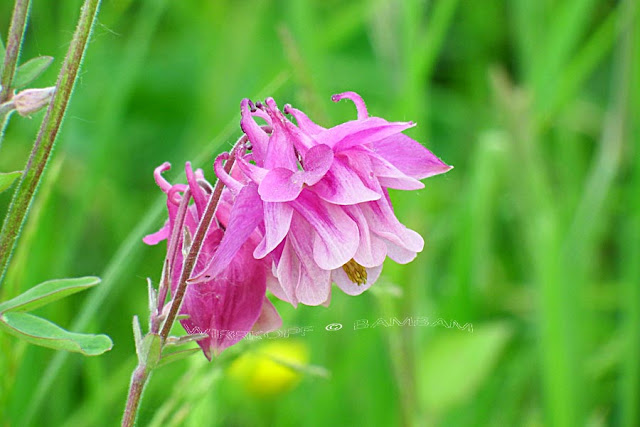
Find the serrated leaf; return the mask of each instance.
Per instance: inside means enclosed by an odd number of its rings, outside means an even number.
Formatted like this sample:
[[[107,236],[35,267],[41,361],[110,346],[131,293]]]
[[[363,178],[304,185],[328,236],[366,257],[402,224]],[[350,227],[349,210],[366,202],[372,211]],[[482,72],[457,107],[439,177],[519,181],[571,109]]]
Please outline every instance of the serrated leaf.
[[[511,327],[505,323],[493,323],[474,328],[473,332],[453,331],[443,332],[430,341],[424,350],[423,356],[420,363],[421,369],[418,383],[420,387],[419,394],[425,407],[429,411],[435,413],[442,413],[473,396],[491,371],[512,333]]]
[[[112,349],[113,344],[110,338],[105,335],[82,334],[70,332],[47,320],[28,313],[16,312],[7,312],[0,315],[0,328],[11,334],[16,336],[30,343],[41,346],[58,350],[62,350],[81,353],[87,356],[92,356],[99,355]]]
[[[49,56],[43,56],[39,57],[33,58],[19,66],[16,70],[13,85],[14,88],[18,89],[27,85],[41,75],[51,64],[54,58]]]
[[[201,351],[200,348],[193,348],[185,350],[177,351],[167,353],[163,355],[155,367],[160,367],[176,361],[181,360],[192,355]]]
[[[44,282],[29,289],[25,292],[10,300],[0,304],[0,313],[8,311],[19,311],[21,312],[30,311],[60,299],[94,286],[100,283],[100,278],[91,276],[86,277],[59,279]]]
[[[0,173],[0,193],[8,189],[12,184],[22,173],[22,171],[13,171],[15,172]]]

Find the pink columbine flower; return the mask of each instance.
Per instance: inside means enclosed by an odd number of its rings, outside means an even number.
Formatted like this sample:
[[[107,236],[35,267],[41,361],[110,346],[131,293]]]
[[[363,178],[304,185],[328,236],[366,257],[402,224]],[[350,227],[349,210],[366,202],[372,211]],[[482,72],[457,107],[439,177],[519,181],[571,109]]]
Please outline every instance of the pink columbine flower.
[[[206,281],[188,286],[180,312],[189,317],[180,321],[189,334],[206,333],[208,337],[197,342],[208,359],[241,340],[251,331],[267,332],[281,327],[281,319],[266,295],[267,280],[272,280],[268,261],[255,259],[252,254],[259,239],[257,234],[244,237],[241,243],[231,248],[227,242],[232,241],[229,234],[241,236],[243,232],[237,233],[237,223],[242,221],[242,206],[234,206],[235,202],[228,191],[224,191],[216,212],[216,217],[206,236],[194,272],[195,276],[214,260],[214,264],[220,267],[220,272]],[[171,237],[182,198],[186,196],[194,200],[187,208],[184,224],[185,233],[179,233],[170,272],[171,290],[175,292],[181,273],[186,235],[193,236],[200,221],[212,189],[211,185],[206,181],[201,170],[193,171],[190,164],[186,164],[187,185],[181,184],[171,185],[162,177],[162,173],[171,167],[168,162],[155,169],[154,176],[157,184],[167,195],[168,221],[159,231],[144,238],[145,243],[153,245]]]
[[[222,169],[221,157],[215,162],[216,173],[236,194],[243,190],[257,209],[253,218],[248,223],[257,224],[263,235],[253,254],[258,260],[271,255],[278,282],[271,282],[269,289],[278,297],[294,304],[301,303],[311,305],[328,303],[332,281],[350,295],[360,294],[374,283],[380,273],[386,256],[400,263],[409,263],[424,246],[422,237],[399,222],[393,211],[387,188],[409,190],[422,188],[421,179],[448,171],[450,167],[417,142],[401,133],[415,124],[408,122],[389,122],[379,117],[369,117],[364,102],[356,93],[349,92],[333,96],[334,102],[346,98],[355,102],[359,118],[328,129],[316,125],[304,113],[289,106],[284,109],[297,120],[297,127],[285,117],[271,98],[257,108],[246,99],[241,102],[241,126],[251,144],[251,152],[238,157],[238,166],[246,177],[229,176]],[[214,275],[214,269],[207,268],[198,280]],[[256,119],[262,119],[267,126],[260,126]]]

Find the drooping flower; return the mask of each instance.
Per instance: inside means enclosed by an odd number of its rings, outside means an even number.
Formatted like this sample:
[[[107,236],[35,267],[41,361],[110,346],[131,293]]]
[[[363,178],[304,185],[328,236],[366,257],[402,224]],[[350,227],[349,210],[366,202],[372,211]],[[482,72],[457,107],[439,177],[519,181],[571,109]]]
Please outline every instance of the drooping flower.
[[[194,269],[195,276],[214,260],[214,264],[221,267],[221,272],[201,283],[188,285],[181,309],[181,314],[189,316],[179,321],[189,334],[206,333],[208,337],[197,342],[208,359],[244,338],[252,330],[267,332],[281,327],[281,319],[266,295],[267,280],[273,280],[268,260],[256,260],[252,255],[259,238],[257,233],[242,237],[242,230],[238,233],[237,223],[242,221],[242,207],[243,200],[234,200],[230,192],[225,190],[218,205],[215,218],[208,231]],[[162,173],[171,167],[166,163],[155,169],[154,176],[157,184],[167,195],[168,221],[161,230],[144,238],[145,243],[153,245],[171,237],[175,227],[181,226],[176,221],[181,202],[184,197],[193,198],[193,203],[186,208],[183,227],[179,232],[170,272],[171,292],[175,293],[181,273],[185,253],[188,249],[188,238],[194,235],[203,215],[212,187],[205,179],[201,170],[193,171],[190,164],[185,165],[188,185],[180,184],[171,185],[162,177]],[[243,240],[239,243],[233,239],[236,234]],[[229,241],[233,243],[230,248]]]
[[[260,209],[254,221],[262,232],[262,237],[253,254],[259,260],[271,255],[277,282],[271,282],[269,289],[278,297],[294,304],[318,305],[328,302],[333,281],[345,292],[354,295],[360,294],[375,282],[387,256],[399,263],[408,263],[423,249],[424,241],[419,234],[401,224],[394,214],[387,188],[407,190],[422,188],[421,179],[447,171],[451,168],[416,141],[401,133],[415,124],[408,122],[390,122],[378,117],[369,117],[364,102],[356,93],[348,92],[333,97],[334,102],[346,98],[354,102],[358,112],[358,119],[326,129],[314,123],[302,112],[289,106],[283,109],[296,119],[297,126],[287,119],[270,97],[264,104],[254,105],[246,99],[241,102],[241,126],[251,145],[250,152],[238,155],[238,165],[245,177],[225,174],[220,158],[216,161],[215,170],[220,179],[237,193],[250,187],[251,197]],[[208,267],[198,280],[215,275]],[[260,126],[255,118],[263,119],[267,126]]]

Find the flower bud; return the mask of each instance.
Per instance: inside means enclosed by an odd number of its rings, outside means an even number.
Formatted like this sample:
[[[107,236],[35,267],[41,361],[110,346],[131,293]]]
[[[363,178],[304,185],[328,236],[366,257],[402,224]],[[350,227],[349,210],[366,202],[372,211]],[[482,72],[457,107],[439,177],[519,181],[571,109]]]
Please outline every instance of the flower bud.
[[[47,87],[49,88],[27,89],[22,91],[15,95],[12,100],[16,110],[21,116],[27,116],[38,111],[44,107],[49,103],[55,89],[55,87]]]

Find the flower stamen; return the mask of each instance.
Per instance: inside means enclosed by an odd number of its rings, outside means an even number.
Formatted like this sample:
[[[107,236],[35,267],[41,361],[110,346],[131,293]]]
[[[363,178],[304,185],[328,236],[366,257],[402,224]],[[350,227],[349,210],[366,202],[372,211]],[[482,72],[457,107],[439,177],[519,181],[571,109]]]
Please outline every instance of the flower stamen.
[[[350,280],[358,285],[366,284],[367,280],[367,272],[365,268],[353,259],[352,259],[342,266],[342,267],[345,272]]]

